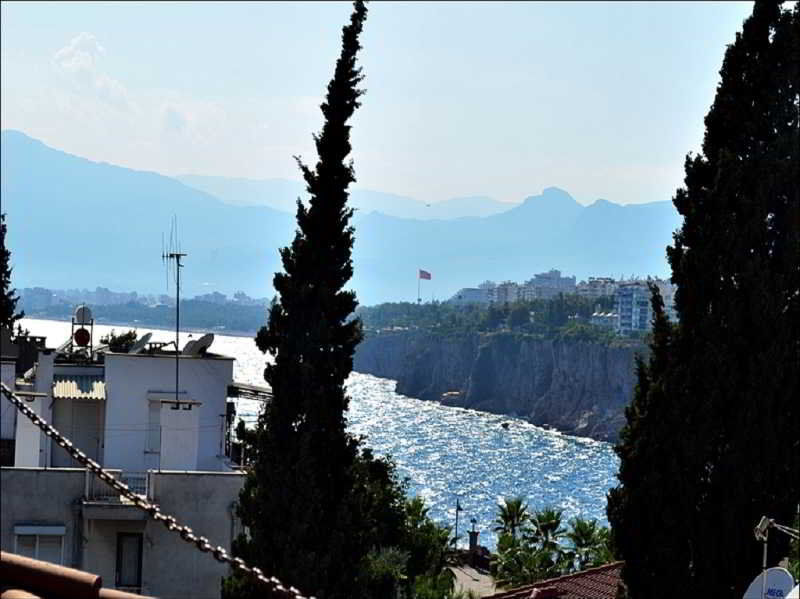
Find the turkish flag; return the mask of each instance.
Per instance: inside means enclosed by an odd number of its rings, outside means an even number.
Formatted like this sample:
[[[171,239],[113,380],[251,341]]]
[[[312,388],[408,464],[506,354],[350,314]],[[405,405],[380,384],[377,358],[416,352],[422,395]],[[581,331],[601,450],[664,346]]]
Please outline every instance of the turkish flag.
[[[420,269],[419,272],[419,279],[427,280],[431,280],[432,276],[430,275],[432,274],[427,271]]]

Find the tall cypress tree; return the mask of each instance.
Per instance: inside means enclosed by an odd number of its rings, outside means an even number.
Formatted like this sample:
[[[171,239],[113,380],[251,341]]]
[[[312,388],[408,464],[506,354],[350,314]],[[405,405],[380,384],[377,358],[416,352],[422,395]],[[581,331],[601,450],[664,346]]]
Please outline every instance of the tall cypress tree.
[[[325,120],[321,133],[314,136],[319,160],[313,170],[296,157],[310,196],[308,207],[297,201],[297,232],[291,246],[280,250],[284,272],[275,274],[273,282],[279,298],[270,308],[268,326],[259,331],[255,343],[275,359],[266,366],[265,376],[274,396],[260,417],[248,450],[253,461],[240,497],[239,514],[250,535],[235,543],[234,552],[271,574],[307,593],[327,598],[360,596],[359,582],[368,552],[375,544],[375,530],[381,525],[370,520],[369,494],[364,491],[363,468],[380,470],[385,464],[363,459],[358,441],[345,431],[345,415],[349,400],[343,384],[352,369],[353,353],[362,336],[360,320],[348,320],[357,305],[355,294],[343,288],[352,276],[353,229],[349,222],[354,210],[348,207],[348,187],[355,179],[352,162],[345,162],[351,150],[349,120],[359,105],[361,70],[356,65],[360,36],[367,12],[363,1],[356,0],[349,24],[343,28],[341,53],[321,107]],[[245,583],[232,591],[234,595],[260,594]],[[402,514],[402,494],[394,500]],[[386,468],[377,475],[388,477]]]
[[[673,202],[684,220],[667,252],[677,290],[675,301],[680,324],[669,333],[654,336],[652,362],[640,371],[638,389],[617,451],[621,458],[620,485],[610,493],[608,513],[619,551],[626,562],[624,575],[632,597],[676,597],[683,593],[739,596],[760,568],[761,550],[751,531],[762,514],[789,523],[800,496],[800,298],[800,6],[785,11],[777,0],[759,1],[725,56],[715,100],[707,116],[702,154],[685,160],[685,187],[678,190]],[[784,540],[774,535],[769,548],[772,564],[787,554]]]
[[[11,254],[6,244],[7,230],[4,213],[0,213],[0,326],[8,328],[13,332],[15,323],[24,316],[24,312],[16,313],[16,307],[19,299],[11,285],[11,276],[12,268],[10,264],[10,258]]]

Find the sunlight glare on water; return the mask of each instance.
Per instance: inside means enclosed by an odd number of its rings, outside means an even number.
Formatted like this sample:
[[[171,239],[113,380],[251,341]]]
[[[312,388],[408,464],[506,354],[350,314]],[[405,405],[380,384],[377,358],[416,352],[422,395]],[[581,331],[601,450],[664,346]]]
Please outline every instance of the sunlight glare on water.
[[[494,549],[497,537],[493,531],[497,502],[506,497],[522,495],[532,510],[550,506],[564,509],[564,521],[573,516],[598,519],[605,525],[606,492],[614,484],[619,462],[610,444],[545,430],[518,419],[441,405],[403,396],[394,392],[395,381],[354,372],[346,383],[350,396],[349,429],[353,434],[365,436],[367,445],[379,455],[390,455],[396,463],[399,476],[409,480],[409,494],[424,496],[434,520],[452,526],[455,522],[456,498],[464,511],[460,513],[459,534],[464,537],[471,518],[476,518],[480,543]],[[253,338],[216,335],[211,351],[235,357],[234,379],[246,383],[263,386],[264,355],[256,348]],[[70,323],[25,319],[22,324],[34,335],[47,335],[49,348],[57,346],[69,336]],[[247,422],[255,421],[259,406],[257,402],[239,401],[240,416]],[[139,328],[138,333],[153,332],[153,342],[174,340],[174,332]],[[133,327],[95,325],[95,342],[114,327],[118,333]],[[188,340],[188,333],[181,333],[181,346]]]

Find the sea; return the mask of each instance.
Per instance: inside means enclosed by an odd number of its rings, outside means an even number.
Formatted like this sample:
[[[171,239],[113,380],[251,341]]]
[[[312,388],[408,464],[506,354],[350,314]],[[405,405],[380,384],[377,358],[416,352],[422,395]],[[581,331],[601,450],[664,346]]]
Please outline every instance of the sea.
[[[376,455],[391,456],[401,478],[408,480],[408,494],[423,497],[434,520],[455,530],[457,514],[459,545],[466,545],[466,529],[480,530],[479,543],[493,550],[498,540],[494,529],[498,503],[507,497],[522,496],[531,511],[547,507],[563,509],[563,521],[575,516],[594,519],[606,526],[606,493],[615,485],[619,462],[609,443],[567,435],[535,426],[520,419],[442,405],[405,396],[395,392],[396,381],[353,372],[346,382],[350,403],[347,419],[350,432],[365,436],[365,443]],[[264,386],[263,373],[266,358],[256,346],[253,337],[216,334],[209,351],[234,357],[234,380]],[[25,318],[21,323],[32,335],[47,336],[47,347],[57,347],[69,338],[72,325],[68,322]],[[134,328],[140,335],[151,332],[153,342],[175,340],[175,331],[157,330],[134,325],[94,325],[94,344],[112,329],[119,334]],[[237,408],[240,417],[247,423],[255,423],[260,403],[241,399]],[[187,331],[180,334],[181,347],[191,338],[196,339],[204,333]]]

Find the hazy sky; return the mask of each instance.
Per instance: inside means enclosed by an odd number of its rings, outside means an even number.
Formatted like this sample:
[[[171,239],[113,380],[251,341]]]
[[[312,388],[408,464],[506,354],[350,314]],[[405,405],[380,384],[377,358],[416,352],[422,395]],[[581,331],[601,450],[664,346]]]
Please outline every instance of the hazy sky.
[[[518,201],[551,185],[563,187],[584,204],[601,197],[620,203],[668,200],[682,180],[685,153],[700,149],[705,115],[713,99],[724,51],[753,7],[751,2],[582,3],[372,2],[362,39],[366,95],[352,125],[357,187],[400,193],[430,202],[466,195],[487,195],[503,201]],[[311,136],[322,124],[318,106],[338,55],[341,29],[351,11],[348,3],[69,3],[2,3],[2,128],[20,129],[54,147],[95,160],[164,173],[300,179],[292,155],[315,159]]]

